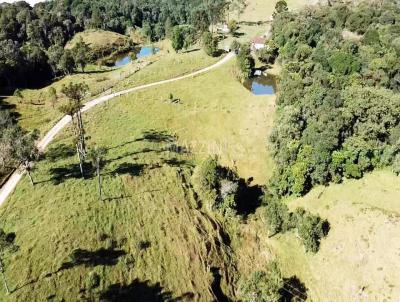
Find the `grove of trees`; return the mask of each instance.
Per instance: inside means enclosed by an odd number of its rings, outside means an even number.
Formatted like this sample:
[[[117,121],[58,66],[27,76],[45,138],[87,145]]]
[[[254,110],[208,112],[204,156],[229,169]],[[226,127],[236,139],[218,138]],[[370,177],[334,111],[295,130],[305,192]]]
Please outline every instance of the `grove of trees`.
[[[393,165],[394,171],[398,167],[400,152],[400,10],[397,2],[390,0],[386,0],[370,4],[362,3],[356,6],[334,2],[331,6],[320,6],[306,9],[297,13],[287,11],[283,5],[275,15],[273,26],[273,39],[269,41],[267,49],[261,56],[266,62],[278,58],[283,66],[279,83],[278,108],[278,115],[271,138],[274,157],[277,164],[276,171],[270,187],[278,197],[289,194],[303,195],[316,185],[332,182],[339,182],[344,178],[361,178],[364,173],[380,167]]]
[[[103,0],[53,0],[39,3],[32,7],[24,1],[19,1],[11,4],[3,2],[0,6],[0,91],[12,92],[18,87],[31,87],[45,83],[57,76],[72,73],[78,66],[83,70],[87,60],[86,56],[87,46],[81,43],[72,51],[64,48],[67,42],[77,33],[89,28],[97,28],[122,33],[126,33],[132,28],[140,27],[150,40],[159,40],[172,33],[172,28],[179,26],[177,30],[178,49],[185,48],[191,40],[181,36],[187,33],[186,29],[190,29],[201,34],[208,29],[225,18],[226,13],[234,7],[242,7],[234,4],[243,0],[212,0],[208,1],[196,0],[178,0],[174,1],[152,0],[143,1],[139,0],[130,1],[122,0],[109,1]]]

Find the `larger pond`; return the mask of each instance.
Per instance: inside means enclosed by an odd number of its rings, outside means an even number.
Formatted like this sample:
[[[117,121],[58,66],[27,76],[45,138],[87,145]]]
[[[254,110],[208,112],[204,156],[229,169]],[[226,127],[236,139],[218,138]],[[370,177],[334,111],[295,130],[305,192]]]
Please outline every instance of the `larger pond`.
[[[155,54],[156,53],[161,49],[153,47],[145,46],[147,47],[144,47],[138,48],[136,52],[134,52],[122,54],[116,57],[116,60],[114,66],[117,67],[121,67],[130,63],[134,59],[138,59]]]
[[[255,76],[249,79],[244,82],[244,86],[255,95],[273,95],[276,93],[277,89],[276,80],[275,76],[271,75],[267,74],[269,75],[263,75]]]

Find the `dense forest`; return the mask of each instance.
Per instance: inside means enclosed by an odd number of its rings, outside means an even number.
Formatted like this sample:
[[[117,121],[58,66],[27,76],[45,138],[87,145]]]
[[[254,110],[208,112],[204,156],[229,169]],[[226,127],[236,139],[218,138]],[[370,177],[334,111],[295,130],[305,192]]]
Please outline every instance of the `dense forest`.
[[[74,59],[74,52],[64,49],[65,44],[71,39],[74,34],[89,28],[99,28],[120,33],[127,33],[130,29],[141,28],[143,33],[152,40],[162,39],[171,28],[176,25],[187,24],[198,30],[206,28],[211,24],[218,22],[223,16],[230,3],[224,0],[203,1],[199,0],[180,0],[174,1],[152,0],[136,0],[132,1],[122,0],[109,1],[101,0],[55,0],[36,4],[33,8],[23,1],[12,4],[4,3],[0,5],[0,90],[11,92],[17,87],[28,87],[45,83],[55,77],[72,72],[76,66]]]
[[[397,2],[391,0],[372,4],[362,3],[357,6],[338,4],[310,8],[298,13],[290,12],[284,9],[276,15],[273,24],[273,39],[268,42],[267,50],[259,55],[265,61],[272,61],[276,53],[283,66],[279,88],[278,103],[278,116],[271,138],[277,168],[271,187],[278,196],[290,194],[303,195],[314,185],[340,181],[344,178],[360,178],[366,172],[381,167],[392,165],[395,172],[400,173],[400,8]]]

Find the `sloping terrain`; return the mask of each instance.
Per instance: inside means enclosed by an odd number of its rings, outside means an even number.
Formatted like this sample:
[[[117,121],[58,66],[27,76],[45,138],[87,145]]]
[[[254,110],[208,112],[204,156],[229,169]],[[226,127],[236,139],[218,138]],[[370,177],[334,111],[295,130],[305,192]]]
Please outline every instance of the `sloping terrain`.
[[[89,47],[93,50],[100,50],[105,48],[112,47],[124,46],[127,42],[129,38],[126,36],[114,32],[96,29],[97,30],[87,30],[83,32],[76,34],[72,40],[68,42],[64,48],[71,49],[82,39],[85,43],[89,44]]]
[[[247,2],[247,6],[242,14],[239,15],[239,21],[256,22],[262,22],[269,21],[275,9],[275,5],[277,0],[270,1],[256,0],[249,0],[245,2]],[[311,0],[288,0],[287,2],[289,10],[296,10],[301,8],[307,5],[314,5],[319,1]]]
[[[316,255],[305,254],[304,249],[294,234],[281,235],[269,241],[273,253],[277,255],[287,275],[296,275],[305,283],[309,290],[309,297],[316,301],[398,301],[400,294],[400,288],[398,282],[400,275],[398,268],[400,248],[400,185],[399,178],[389,171],[379,171],[366,175],[363,179],[348,181],[342,184],[332,185],[328,187],[318,187],[304,197],[288,202],[292,209],[302,207],[327,219],[330,224],[330,233],[322,242],[320,250]]]
[[[105,168],[102,172],[106,199],[100,202],[97,192],[97,178],[88,166],[86,179],[81,179],[71,138],[72,130],[65,131],[49,148],[46,159],[38,163],[34,176],[36,184],[33,188],[25,178],[19,185],[15,193],[1,210],[2,226],[9,232],[15,232],[16,242],[20,249],[14,256],[6,259],[7,274],[13,294],[7,300],[18,301],[34,298],[40,301],[48,297],[73,301],[78,297],[115,297],[115,301],[141,289],[147,294],[176,298],[202,301],[223,300],[224,296],[235,297],[234,286],[239,276],[236,271],[237,258],[231,246],[238,251],[245,242],[230,243],[237,238],[229,235],[221,220],[216,219],[213,214],[202,212],[190,185],[191,166],[209,154],[220,154],[222,163],[237,168],[242,178],[254,177],[255,183],[264,183],[270,172],[268,168],[268,154],[265,148],[265,140],[273,120],[274,97],[255,97],[229,74],[231,67],[230,63],[207,74],[112,100],[87,113],[84,117],[89,143],[104,146],[108,149]],[[100,278],[98,286],[91,289],[90,285],[94,275]],[[223,77],[225,85],[215,90],[215,83]],[[171,92],[175,100],[168,98]]]

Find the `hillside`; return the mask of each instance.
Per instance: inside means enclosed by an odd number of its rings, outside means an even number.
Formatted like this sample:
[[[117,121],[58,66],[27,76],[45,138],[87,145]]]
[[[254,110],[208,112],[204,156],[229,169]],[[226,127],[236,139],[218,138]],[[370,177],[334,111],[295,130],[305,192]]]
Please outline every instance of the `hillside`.
[[[129,38],[121,34],[109,31],[101,30],[96,30],[90,29],[92,30],[87,30],[83,32],[78,33],[66,44],[65,49],[72,49],[81,39],[90,46],[91,49],[96,50],[103,49],[109,47],[115,47],[124,46],[127,42]]]
[[[254,0],[249,0],[245,9],[243,13],[239,15],[239,21],[256,22],[263,22],[270,21],[275,8],[275,4],[279,1],[277,0],[270,1]],[[288,0],[287,3],[290,10],[298,10],[308,5],[314,5],[318,3],[318,1],[312,0]]]
[[[16,234],[16,243],[21,247],[14,261],[9,261],[9,277],[15,290],[11,298],[17,301],[33,296],[39,300],[51,296],[71,300],[78,295],[99,297],[120,283],[124,287],[115,289],[121,295],[147,281],[149,286],[159,283],[165,292],[171,292],[172,297],[187,297],[199,301],[208,301],[219,295],[235,296],[233,287],[240,275],[236,273],[236,258],[240,255],[233,252],[231,245],[238,249],[247,247],[233,234],[228,234],[223,222],[200,208],[190,184],[191,167],[208,154],[220,153],[221,163],[233,166],[233,159],[241,176],[245,178],[254,177],[254,183],[264,183],[270,172],[267,153],[263,143],[273,121],[273,95],[269,98],[253,96],[233,78],[227,78],[224,87],[219,90],[212,89],[215,82],[230,71],[230,64],[208,74],[113,100],[89,113],[85,118],[87,131],[91,137],[90,141],[108,148],[107,164],[103,173],[107,200],[100,202],[97,195],[97,179],[92,176],[82,179],[77,176],[76,156],[72,154],[71,130],[62,134],[50,148],[46,160],[39,163],[34,175],[36,183],[34,188],[24,179],[6,206],[2,208],[3,226]],[[71,255],[75,249],[89,251],[94,263],[83,263],[70,268],[64,268],[71,260]],[[101,276],[100,286],[89,292],[86,283],[93,270]],[[97,263],[97,257],[105,257],[102,248],[121,256],[110,259],[110,264]],[[169,92],[181,100],[179,104],[171,103],[168,99]],[[55,257],[42,257],[45,255],[58,255]],[[178,151],[187,150],[187,154]]]
[[[249,0],[244,12],[237,16],[237,28],[231,33],[206,32],[226,21],[224,1],[138,1],[56,1],[43,4],[52,19],[68,12],[66,20],[75,26],[65,37],[65,49],[49,33],[32,53],[42,54],[43,67],[54,68],[46,59],[59,54],[59,62],[41,87],[22,86],[11,96],[0,98],[0,164],[10,163],[25,172],[15,189],[0,207],[0,275],[5,284],[0,290],[0,301],[106,302],[157,301],[285,302],[308,301],[400,301],[400,181],[400,137],[400,22],[400,10],[392,0],[357,6],[343,4],[319,5],[312,0],[277,1]],[[115,51],[134,46],[129,37],[116,32],[127,32],[133,27],[160,51],[118,67],[101,66],[101,61]],[[96,63],[82,53],[83,46],[74,48],[81,39],[100,55]],[[44,152],[36,150],[35,145],[50,129],[55,135]],[[22,55],[30,54],[32,35],[20,35]],[[267,32],[268,37],[259,51],[248,41]],[[40,11],[25,10],[34,15],[34,24],[45,19]],[[220,50],[234,41],[238,43],[229,54]],[[10,70],[2,69],[0,52],[0,85]],[[13,24],[26,24],[20,13]],[[210,8],[215,14],[214,22],[207,19]],[[59,67],[68,63],[72,66],[70,70]],[[11,8],[7,15],[17,14]]]
[[[286,234],[271,241],[272,250],[276,253],[287,273],[296,275],[304,281],[309,290],[310,297],[315,301],[397,301],[400,296],[398,262],[400,246],[400,206],[399,202],[400,190],[399,178],[390,171],[378,171],[367,175],[361,180],[351,180],[342,184],[316,188],[304,197],[295,200],[287,201],[291,208],[301,207],[328,219],[330,226],[329,236],[323,241],[319,252],[315,255],[305,255],[294,234]]]

